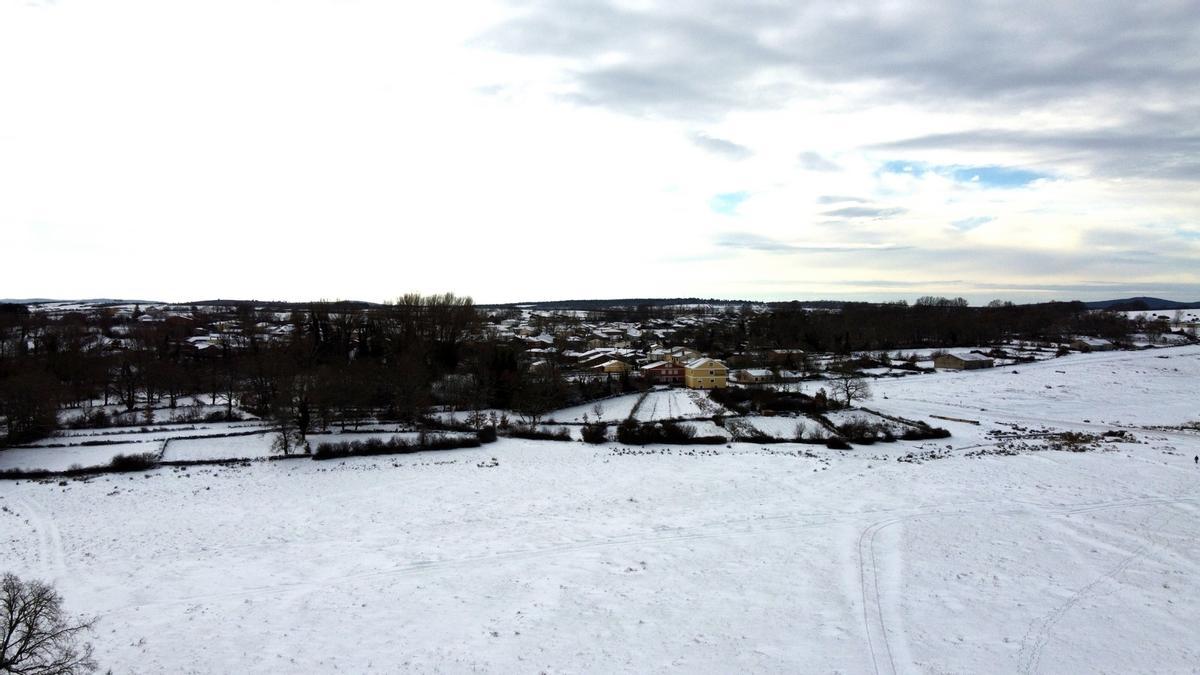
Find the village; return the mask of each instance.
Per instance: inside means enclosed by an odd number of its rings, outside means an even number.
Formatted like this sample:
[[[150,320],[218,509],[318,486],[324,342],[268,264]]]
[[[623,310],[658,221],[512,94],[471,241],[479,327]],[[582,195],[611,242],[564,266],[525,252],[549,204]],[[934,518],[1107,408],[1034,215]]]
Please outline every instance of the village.
[[[822,371],[854,372],[867,377],[899,376],[945,370],[967,370],[1016,364],[1068,353],[1184,344],[1196,339],[1200,309],[1171,314],[1139,311],[1125,312],[1140,330],[1121,343],[1094,335],[1073,335],[1054,341],[1003,340],[996,343],[919,349],[869,350],[838,354],[787,347],[698,350],[691,337],[715,328],[726,327],[772,311],[765,303],[736,306],[694,305],[670,308],[669,317],[610,321],[597,312],[563,309],[548,310],[519,305],[502,308],[481,308],[474,338],[509,345],[517,352],[520,366],[530,373],[554,371],[574,381],[616,379],[648,386],[663,385],[703,390],[731,386],[784,385],[820,378]],[[82,324],[85,316],[100,317],[79,337],[84,351],[113,353],[131,350],[149,329],[161,331],[154,337],[185,357],[196,360],[220,358],[254,344],[287,341],[303,319],[291,311],[250,303],[209,304],[204,306],[149,303],[49,302],[29,305],[29,310],[51,322]],[[329,304],[329,321],[349,326],[365,308],[351,304]],[[25,336],[30,349],[38,349],[36,333]],[[821,308],[813,312],[837,311]]]

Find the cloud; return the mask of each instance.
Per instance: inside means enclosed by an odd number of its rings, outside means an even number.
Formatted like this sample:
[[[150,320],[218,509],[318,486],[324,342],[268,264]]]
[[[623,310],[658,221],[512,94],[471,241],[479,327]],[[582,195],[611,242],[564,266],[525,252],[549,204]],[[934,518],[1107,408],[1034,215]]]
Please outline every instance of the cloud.
[[[824,205],[839,203],[870,203],[869,199],[862,198],[858,197],[838,195],[822,195],[817,198],[817,203]]]
[[[549,55],[573,61],[572,78],[581,99],[606,107],[647,111],[726,110],[733,106],[776,106],[807,83],[873,82],[886,86],[892,98],[999,102],[1007,100],[1023,105],[1075,100],[1090,93],[1105,92],[1122,97],[1184,90],[1200,79],[1200,49],[1192,31],[1200,17],[1200,6],[1189,2],[1062,4],[1023,0],[981,7],[948,0],[887,6],[864,1],[826,0],[804,3],[702,1],[685,5],[641,3],[636,8],[611,2],[578,0],[549,0],[522,3],[516,16],[478,38],[479,44],[522,55]],[[618,64],[607,61],[614,53],[623,57]]]
[[[752,156],[753,152],[748,148],[725,139],[714,137],[701,133],[692,133],[689,140],[702,149],[719,156],[734,160],[742,160]]]
[[[953,227],[961,231],[969,231],[986,224],[995,220],[995,218],[990,216],[977,216],[958,220],[952,222]]]
[[[561,66],[561,95],[574,102],[629,114],[685,120],[715,120],[736,112],[783,108],[796,102],[827,101],[830,92],[840,92],[842,109],[864,110],[882,106],[903,106],[941,115],[949,106],[993,120],[1066,114],[1072,122],[1067,130],[985,128],[878,142],[874,147],[1017,151],[1039,156],[1039,165],[1071,161],[1104,176],[1136,175],[1200,181],[1200,104],[1194,84],[1200,80],[1200,43],[1193,29],[1200,21],[1200,3],[1181,1],[1065,4],[1033,0],[978,5],[951,0],[882,5],[864,0],[816,0],[804,3],[700,1],[688,4],[591,0],[535,0],[519,3],[512,17],[483,32],[473,44],[530,58],[553,57]],[[798,155],[801,169],[832,172],[840,166],[812,151]]]
[[[757,234],[744,232],[725,232],[717,235],[714,239],[714,243],[717,247],[740,249],[780,254],[787,253],[829,253],[894,251],[908,248],[886,243],[879,244],[865,243],[792,243]]]
[[[801,153],[798,157],[799,165],[804,169],[810,171],[824,172],[835,171],[841,168],[838,164],[830,160],[815,152],[809,151]]]
[[[714,241],[716,246],[724,248],[731,248],[744,249],[774,253],[786,253],[796,250],[792,245],[760,235],[740,232],[729,232],[719,234]]]
[[[1053,131],[987,128],[913,137],[872,145],[872,149],[897,150],[957,150],[971,152],[1019,152],[1041,157],[1043,162],[1081,162],[1103,176],[1140,176],[1192,181],[1200,180],[1200,106],[1186,116],[1142,114],[1125,123],[1097,128],[1057,130]]]
[[[860,206],[851,206],[823,212],[822,215],[839,218],[875,218],[882,219],[889,218],[906,213],[906,209],[897,207],[891,208],[883,208]]]

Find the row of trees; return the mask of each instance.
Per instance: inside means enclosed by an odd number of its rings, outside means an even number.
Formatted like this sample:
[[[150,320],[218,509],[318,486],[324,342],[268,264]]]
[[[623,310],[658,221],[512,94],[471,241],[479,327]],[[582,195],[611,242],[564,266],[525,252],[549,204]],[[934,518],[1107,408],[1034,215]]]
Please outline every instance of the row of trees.
[[[750,348],[793,348],[846,355],[852,352],[988,344],[1010,339],[1038,342],[1064,342],[1074,335],[1093,335],[1119,342],[1126,340],[1135,326],[1118,313],[1091,311],[1081,302],[1059,302],[1025,305],[997,302],[984,307],[970,307],[960,298],[925,297],[910,305],[905,302],[877,304],[869,303],[845,303],[838,309],[814,309],[795,303],[776,303],[769,312],[741,314],[728,320],[684,331],[677,337],[706,353],[731,353]]]
[[[512,409],[533,418],[551,409],[633,389],[628,375],[609,379],[567,378],[564,364],[551,356],[541,369],[522,366],[522,344],[489,337],[484,316],[469,299],[449,294],[426,296],[410,294],[383,305],[325,303],[265,309],[248,304],[193,308],[189,316],[167,316],[144,322],[106,310],[50,316],[16,305],[0,306],[0,408],[8,443],[18,443],[53,431],[59,406],[87,408],[94,402],[120,405],[128,418],[196,396],[232,415],[235,405],[277,420],[298,443],[314,428],[353,424],[367,416],[416,421],[431,404],[446,404],[461,410],[492,408]],[[809,308],[790,303],[775,304],[769,312],[732,307],[720,317],[677,332],[673,340],[718,357],[760,348],[791,348],[844,355],[859,351],[984,344],[1006,339],[1061,341],[1080,333],[1122,341],[1133,327],[1121,314],[1089,311],[1081,302],[1015,306],[1005,303],[970,308],[963,300],[930,297],[908,304],[843,303],[839,308]],[[632,307],[630,314],[645,314],[660,308]]]

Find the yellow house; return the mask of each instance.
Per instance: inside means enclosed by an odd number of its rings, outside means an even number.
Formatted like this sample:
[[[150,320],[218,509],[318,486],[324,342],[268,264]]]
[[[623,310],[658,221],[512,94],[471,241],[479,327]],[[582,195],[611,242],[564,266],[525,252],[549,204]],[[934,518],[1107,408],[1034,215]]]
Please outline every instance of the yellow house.
[[[720,361],[702,356],[689,362],[684,366],[685,386],[694,389],[703,389],[726,388],[729,369],[725,364]]]

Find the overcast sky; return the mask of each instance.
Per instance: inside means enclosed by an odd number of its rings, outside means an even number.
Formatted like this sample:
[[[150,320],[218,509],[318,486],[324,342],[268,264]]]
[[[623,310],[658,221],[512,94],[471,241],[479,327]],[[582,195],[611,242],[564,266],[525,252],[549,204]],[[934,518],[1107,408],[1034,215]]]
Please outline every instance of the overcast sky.
[[[574,298],[701,296],[735,298],[912,298],[926,294],[1019,300],[1120,297],[1141,294],[1200,301],[1200,3],[1180,2],[753,2],[412,2],[334,0],[61,0],[0,2],[0,297],[387,299],[408,291],[453,291],[486,302]]]

